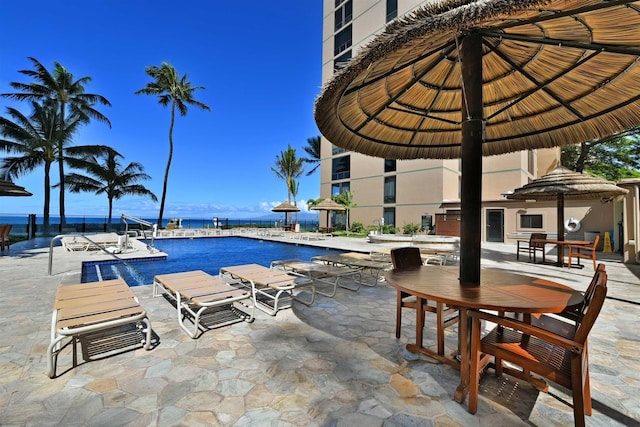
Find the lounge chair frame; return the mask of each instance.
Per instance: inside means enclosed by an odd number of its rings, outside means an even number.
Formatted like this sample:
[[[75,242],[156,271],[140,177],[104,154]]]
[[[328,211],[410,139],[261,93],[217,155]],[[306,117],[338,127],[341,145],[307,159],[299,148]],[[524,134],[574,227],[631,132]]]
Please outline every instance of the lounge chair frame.
[[[251,287],[255,296],[254,301],[256,308],[274,317],[278,311],[291,307],[292,303],[284,301],[287,297],[308,306],[312,305],[315,299],[316,289],[312,281],[290,275],[283,271],[275,270],[256,264],[241,265],[224,267],[220,268],[220,277],[232,283],[236,283]],[[306,300],[298,296],[303,293],[307,293],[311,296]]]
[[[353,291],[358,291],[362,282],[362,267],[355,268],[351,267],[341,267],[310,261],[306,261],[299,259],[291,259],[287,260],[281,260],[271,261],[270,269],[279,269],[288,273],[330,286],[331,292],[326,292],[316,289],[316,293],[329,297],[334,297],[338,286]],[[356,286],[348,286],[341,282],[342,279],[347,277],[352,278]]]
[[[145,337],[138,342],[148,351],[151,345],[151,324],[146,312],[139,304],[138,300],[124,280],[120,279],[72,285],[63,285],[58,287],[54,304],[51,325],[51,341],[47,350],[47,368],[49,377],[53,379],[56,375],[57,358],[60,352],[70,344],[73,344],[73,367],[77,366],[77,341],[84,336],[101,331],[105,331],[129,324],[134,324],[138,332]],[[122,352],[122,347],[115,350],[105,352],[105,356]],[[84,361],[88,360],[87,352],[83,351]],[[69,341],[64,346],[61,342],[70,337]]]
[[[195,339],[203,332],[212,328],[204,324],[203,317],[210,314],[216,317],[215,327],[221,327],[244,320],[251,323],[254,319],[255,309],[255,289],[239,289],[219,278],[200,270],[154,276],[153,285],[153,296],[170,295],[175,302],[179,326],[191,337]],[[191,322],[191,326],[186,323],[187,317]]]
[[[362,272],[369,272],[372,277],[372,281],[364,280],[360,281],[361,285],[375,287],[379,282],[384,280],[383,272],[392,268],[392,261],[384,261],[379,259],[375,259],[369,254],[353,252],[348,253],[333,255],[322,255],[310,258],[311,260],[321,262],[338,267],[348,267],[358,269],[362,269]]]

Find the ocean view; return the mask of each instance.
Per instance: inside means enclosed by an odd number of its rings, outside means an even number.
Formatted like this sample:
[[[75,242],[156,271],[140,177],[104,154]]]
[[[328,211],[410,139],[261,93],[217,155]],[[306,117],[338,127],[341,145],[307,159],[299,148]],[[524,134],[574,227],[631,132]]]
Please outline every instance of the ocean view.
[[[113,231],[124,231],[124,226],[119,215],[113,217],[111,225],[108,225],[108,216],[92,215],[81,216],[77,215],[67,215],[64,230],[60,230],[60,216],[51,214],[50,219],[51,230],[46,234],[53,235],[60,233],[89,233]],[[163,218],[163,228],[172,220],[180,220],[183,229],[192,229],[213,228],[216,224],[213,220],[217,220],[217,226],[223,228],[246,227],[271,227],[281,225],[282,220],[271,216],[266,217],[237,219],[225,218]],[[29,235],[29,214],[0,214],[0,224],[12,224],[11,235]],[[298,220],[302,230],[308,230],[317,229],[318,225],[317,219],[306,218]],[[36,235],[42,235],[43,215],[35,215]],[[157,218],[139,218],[150,223],[156,223]],[[129,221],[130,229],[139,229],[138,224]]]

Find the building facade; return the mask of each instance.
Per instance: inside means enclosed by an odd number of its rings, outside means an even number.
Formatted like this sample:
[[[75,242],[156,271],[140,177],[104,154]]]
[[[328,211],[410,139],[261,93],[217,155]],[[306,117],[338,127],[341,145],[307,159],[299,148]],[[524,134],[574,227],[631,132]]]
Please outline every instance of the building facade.
[[[455,218],[460,209],[461,160],[444,159],[399,160],[376,158],[339,148],[323,137],[321,145],[321,198],[329,198],[349,189],[353,194],[353,201],[358,205],[350,211],[350,223],[357,221],[365,225],[392,225],[401,230],[405,224],[420,224],[425,231],[435,232],[436,216]],[[560,148],[524,151],[483,158],[483,222],[482,241],[507,242],[527,237],[532,232],[546,232],[552,238],[557,231],[556,205],[550,201],[534,203],[508,200],[502,195],[547,173],[559,164]],[[322,64],[322,78],[324,84],[377,34],[384,30],[391,21],[425,5],[428,1],[414,0],[324,0]],[[568,238],[584,239],[584,231],[608,233],[612,242],[618,242],[623,212],[621,202],[605,203],[598,201],[572,201],[565,204],[565,217],[581,220],[581,230],[573,235],[569,233]],[[339,216],[333,220],[338,224],[345,224],[345,218]]]

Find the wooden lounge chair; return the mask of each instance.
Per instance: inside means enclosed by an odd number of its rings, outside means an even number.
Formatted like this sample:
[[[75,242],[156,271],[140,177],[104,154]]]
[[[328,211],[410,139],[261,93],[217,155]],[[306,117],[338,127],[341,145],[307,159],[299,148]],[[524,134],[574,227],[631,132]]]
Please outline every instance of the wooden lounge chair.
[[[220,268],[220,277],[232,283],[237,283],[251,288],[255,296],[254,301],[256,308],[270,315],[275,316],[279,310],[291,308],[291,299],[309,306],[315,301],[315,287],[312,281],[302,278],[293,276],[283,271],[275,270],[256,264],[241,265],[224,267]],[[312,296],[307,300],[299,298],[300,293],[308,293]],[[294,291],[299,292],[294,295]]]
[[[535,373],[572,391],[575,426],[585,426],[584,415],[592,413],[588,368],[587,337],[601,310],[607,291],[607,274],[602,270],[598,276],[591,298],[585,304],[583,316],[576,329],[568,329],[566,333],[557,333],[528,323],[477,311],[470,311],[469,315],[472,322],[471,353],[471,373],[469,395],[469,412],[473,413],[477,412],[478,400],[479,378],[491,355],[495,358],[496,375],[500,375],[504,372],[535,384],[530,373]],[[493,322],[498,325],[487,335],[481,339],[481,321]],[[522,370],[504,367],[503,361],[519,366]]]
[[[420,308],[424,325],[425,312],[435,313],[437,318],[437,351],[439,355],[444,356],[444,329],[458,322],[458,310],[443,303],[427,301],[423,299],[423,306]],[[420,267],[424,262],[421,256],[420,249],[416,247],[403,247],[391,250],[391,257],[394,269],[397,270]],[[416,298],[398,289],[397,294],[396,327],[396,338],[400,338],[402,315],[402,308],[419,309]]]
[[[151,325],[146,312],[139,304],[137,299],[125,281],[120,279],[73,285],[59,286],[56,293],[51,326],[51,341],[47,350],[48,375],[52,378],[56,375],[57,356],[68,344],[72,344],[73,367],[77,365],[76,347],[78,340],[85,338],[83,348],[83,360],[91,360],[88,347],[93,342],[100,341],[101,355],[105,356],[114,354],[142,345],[148,350],[151,344]],[[69,342],[63,346],[62,341],[66,338],[71,338]],[[131,324],[135,327],[124,329]],[[98,336],[99,331],[104,336]]]
[[[331,290],[329,292],[321,291],[316,288],[316,293],[329,297],[334,297],[338,286],[353,291],[358,291],[362,282],[362,267],[356,268],[352,267],[329,265],[311,261],[306,261],[299,259],[289,259],[287,260],[277,260],[271,262],[271,269],[280,269],[286,272],[329,286]],[[352,278],[355,286],[349,286],[340,280],[346,278]]]
[[[12,228],[12,224],[1,224],[0,227],[0,250],[4,250],[5,247],[8,248],[10,247],[10,239],[9,235]]]
[[[255,301],[255,296],[252,289],[234,287],[220,278],[200,270],[155,276],[153,284],[153,294],[155,298],[163,293],[171,296],[176,306],[179,326],[192,338],[196,338],[198,333],[214,327],[220,327],[244,320],[250,322],[254,321]],[[186,317],[190,317],[192,324],[191,328],[185,324]]]
[[[546,260],[545,257],[545,244],[540,242],[535,242],[539,240],[544,240],[548,237],[546,233],[531,233],[529,240],[517,240],[517,248],[516,259],[519,260],[520,252],[524,252],[528,254],[529,261],[530,263],[533,257],[533,263],[536,263],[536,254],[538,251],[542,253],[542,257],[543,265]]]
[[[569,244],[568,267],[570,270],[572,263],[572,258],[577,258],[579,265],[580,258],[591,259],[593,263],[594,270],[596,270],[596,252],[600,237],[599,235],[596,235],[594,242],[591,246],[587,245],[575,245]],[[581,253],[582,249],[588,252],[586,253]]]

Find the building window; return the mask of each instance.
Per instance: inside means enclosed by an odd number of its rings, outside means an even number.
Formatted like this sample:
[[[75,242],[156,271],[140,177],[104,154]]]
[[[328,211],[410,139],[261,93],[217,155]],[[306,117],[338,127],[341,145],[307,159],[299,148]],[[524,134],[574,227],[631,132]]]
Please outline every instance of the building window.
[[[386,21],[387,23],[396,18],[397,16],[398,9],[397,4],[397,0],[387,0],[386,3]]]
[[[384,203],[396,203],[396,177],[394,176],[384,177]]]
[[[340,183],[336,183],[332,184],[332,197],[340,194],[343,192],[350,191],[350,183],[348,182],[342,182]]]
[[[349,50],[344,53],[338,57],[334,59],[334,72],[338,71],[343,68],[347,65],[352,56],[352,50]]]
[[[349,155],[343,156],[332,159],[332,180],[336,180],[349,179],[350,177],[350,157]]]
[[[389,225],[390,226],[395,227],[395,207],[391,207],[389,208],[384,208],[383,213],[384,222],[385,226]]]
[[[396,160],[394,159],[388,160],[390,159],[385,159],[384,164],[384,171],[385,173],[389,172],[393,172],[396,171]]]
[[[352,43],[352,26],[350,25],[345,28],[335,35],[334,40],[334,56],[338,55],[351,47]]]
[[[519,214],[520,219],[519,223],[521,229],[543,229],[543,216],[540,214]]]
[[[337,31],[347,24],[352,21],[352,0],[348,0],[346,3],[336,10],[334,15],[335,19],[335,26],[334,31]]]
[[[335,6],[336,8],[340,6],[345,0],[335,0]]]

